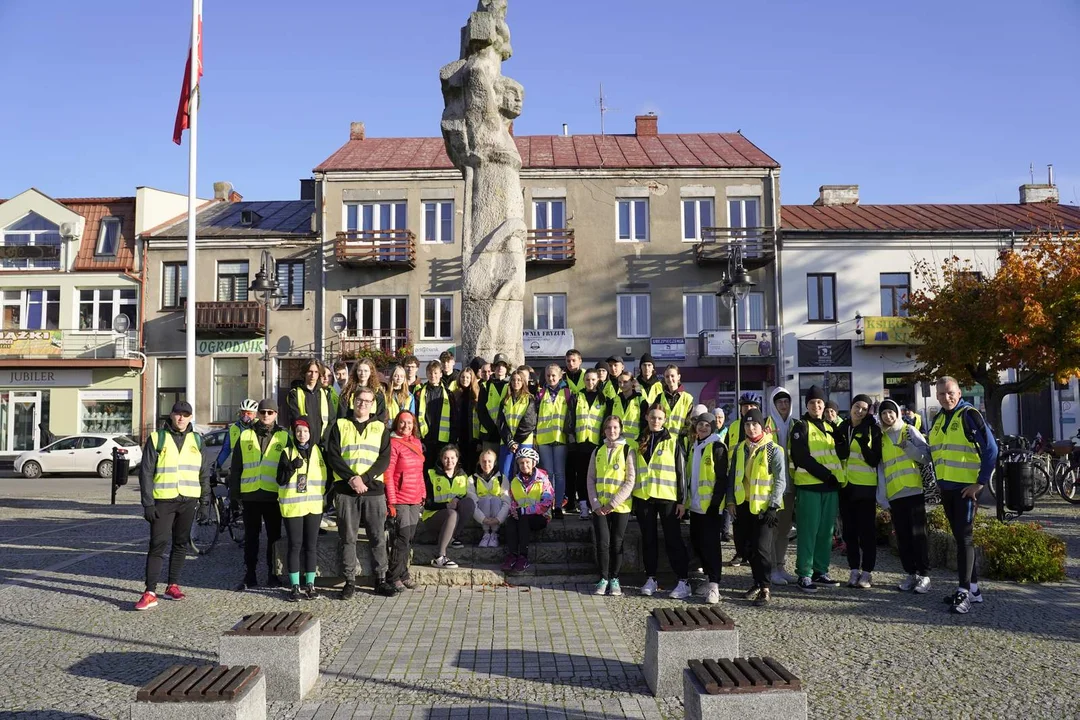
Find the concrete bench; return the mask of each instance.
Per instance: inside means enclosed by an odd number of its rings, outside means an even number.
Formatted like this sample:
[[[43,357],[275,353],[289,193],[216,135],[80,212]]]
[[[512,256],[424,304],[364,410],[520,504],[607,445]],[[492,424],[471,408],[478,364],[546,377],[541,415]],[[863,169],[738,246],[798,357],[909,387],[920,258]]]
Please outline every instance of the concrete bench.
[[[131,720],[266,720],[266,680],[259,667],[253,666],[173,665],[137,691],[136,700],[130,707]]]
[[[219,661],[225,664],[256,664],[262,668],[266,677],[266,697],[271,700],[283,700],[300,701],[317,682],[319,671],[319,652],[321,637],[321,623],[308,612],[281,612],[277,613],[257,613],[249,615],[221,636],[219,643]]]
[[[805,720],[807,716],[807,698],[799,679],[771,657],[752,658],[689,660],[687,669],[683,669],[685,718],[696,720],[742,720],[747,717],[763,720]]]
[[[647,631],[644,661],[644,674],[651,691],[658,697],[676,697],[682,689],[682,672],[689,660],[694,658],[715,657],[733,658],[738,656],[739,648],[738,632],[732,619],[722,611],[713,607],[682,607],[678,608],[655,608],[647,619]]]

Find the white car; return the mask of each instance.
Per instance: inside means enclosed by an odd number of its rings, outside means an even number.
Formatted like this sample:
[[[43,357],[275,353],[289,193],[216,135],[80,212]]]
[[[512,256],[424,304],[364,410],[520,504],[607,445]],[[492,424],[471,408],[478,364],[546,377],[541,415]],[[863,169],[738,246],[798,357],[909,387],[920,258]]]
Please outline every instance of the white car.
[[[113,470],[113,449],[117,446],[126,450],[130,470],[137,469],[141,461],[142,448],[127,435],[87,433],[66,437],[38,450],[25,452],[16,457],[13,470],[27,478],[37,478],[46,473],[95,474],[102,478],[111,478]]]

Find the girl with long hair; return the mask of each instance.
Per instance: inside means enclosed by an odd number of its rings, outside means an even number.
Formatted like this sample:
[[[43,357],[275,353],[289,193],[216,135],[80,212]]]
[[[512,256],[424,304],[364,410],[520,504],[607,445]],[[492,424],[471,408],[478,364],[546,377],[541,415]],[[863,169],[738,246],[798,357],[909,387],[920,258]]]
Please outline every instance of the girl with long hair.
[[[471,367],[466,366],[459,373],[456,379],[456,388],[452,393],[452,401],[455,407],[458,420],[456,428],[457,441],[461,454],[461,464],[468,473],[475,470],[479,455],[480,437],[480,423],[478,410],[480,386],[476,373]]]
[[[497,422],[502,443],[499,467],[505,477],[511,474],[515,455],[520,447],[533,447],[537,416],[537,405],[535,397],[528,390],[528,372],[519,368],[510,375],[508,394],[501,405]]]
[[[346,418],[352,417],[353,411],[353,399],[356,392],[361,388],[366,387],[372,390],[375,400],[375,407],[372,414],[378,420],[385,423],[388,419],[386,399],[384,390],[374,363],[369,358],[362,358],[355,363],[349,379],[342,391],[339,403],[339,417]]]

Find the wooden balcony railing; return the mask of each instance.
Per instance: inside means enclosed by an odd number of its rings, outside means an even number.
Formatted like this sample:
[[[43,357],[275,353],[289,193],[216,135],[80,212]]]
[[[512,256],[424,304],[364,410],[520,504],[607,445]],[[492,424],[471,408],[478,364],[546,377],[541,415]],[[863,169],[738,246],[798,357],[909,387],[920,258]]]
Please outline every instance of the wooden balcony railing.
[[[541,265],[556,265],[571,266],[575,264],[574,229],[570,228],[558,228],[556,229],[532,229],[528,230],[526,245],[526,262]]]
[[[392,229],[388,230],[357,230],[338,232],[336,236],[335,253],[338,263],[346,266],[357,267],[373,266],[378,267],[403,267],[414,268],[416,260],[416,241],[414,232],[406,229]]]
[[[243,302],[196,302],[196,331],[223,333],[261,333],[265,331],[266,310],[263,305],[255,301]]]
[[[743,254],[743,265],[749,271],[770,265],[775,258],[776,248],[776,229],[763,227],[742,228],[720,227],[704,227],[702,231],[702,241],[695,246],[695,258],[698,265],[722,265],[727,263],[730,250],[735,245],[741,246]]]
[[[341,353],[347,356],[352,355],[361,350],[377,349],[383,352],[392,353],[403,347],[411,345],[412,339],[412,332],[407,329],[382,329],[378,330],[355,330],[341,335]]]

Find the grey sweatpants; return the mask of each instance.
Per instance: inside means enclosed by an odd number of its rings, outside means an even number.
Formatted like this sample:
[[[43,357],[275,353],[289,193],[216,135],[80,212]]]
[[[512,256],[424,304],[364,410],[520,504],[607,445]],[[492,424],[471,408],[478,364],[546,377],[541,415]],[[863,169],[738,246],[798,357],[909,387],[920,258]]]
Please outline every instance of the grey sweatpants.
[[[374,575],[376,584],[385,579],[388,569],[387,546],[385,528],[387,509],[385,495],[350,496],[338,494],[335,499],[339,540],[339,547],[343,572],[346,582],[354,582],[357,568],[356,544],[359,527],[363,523],[374,561]]]

